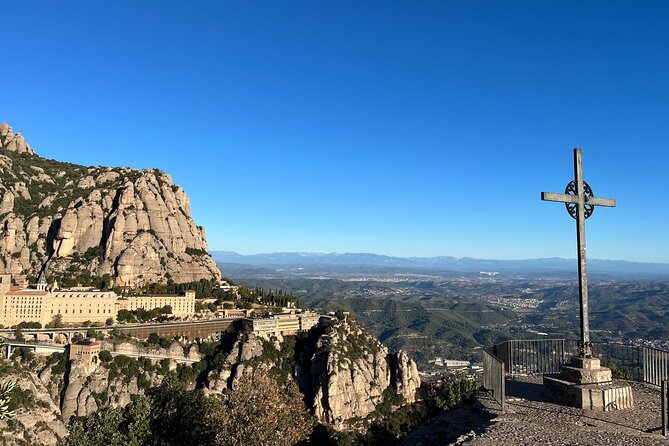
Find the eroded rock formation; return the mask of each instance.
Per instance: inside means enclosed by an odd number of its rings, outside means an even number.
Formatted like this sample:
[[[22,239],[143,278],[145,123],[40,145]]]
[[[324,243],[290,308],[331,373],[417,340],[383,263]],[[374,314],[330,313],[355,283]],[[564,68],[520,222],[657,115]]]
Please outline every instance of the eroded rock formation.
[[[384,345],[368,333],[357,322],[334,319],[332,325],[324,329],[317,339],[314,351],[309,361],[303,362],[298,374],[302,390],[312,400],[312,410],[316,418],[339,429],[346,427],[346,422],[352,418],[364,418],[375,410],[384,400],[386,390],[391,388],[408,403],[415,401],[416,390],[421,386],[415,362],[402,351],[391,355]]]
[[[83,273],[101,277],[108,273],[120,285],[137,285],[152,282],[164,282],[171,278],[178,283],[202,279],[220,278],[220,273],[208,252],[204,228],[196,225],[191,216],[189,199],[181,187],[173,183],[169,174],[156,170],[137,170],[126,168],[86,167],[42,158],[36,155],[22,137],[3,122],[0,126],[0,273],[10,273],[15,276],[37,276],[46,265],[50,274],[76,276]]]
[[[354,321],[333,319],[331,326],[316,326],[308,333],[294,338],[278,336],[261,336],[243,331],[228,333],[215,351],[206,357],[207,366],[199,371],[189,384],[190,389],[200,388],[207,394],[221,393],[236,386],[241,377],[262,368],[284,377],[284,384],[294,380],[302,392],[307,406],[318,420],[337,429],[360,427],[351,421],[363,419],[374,412],[392,392],[401,395],[406,403],[413,402],[420,382],[415,363],[404,353],[389,354],[385,347]],[[131,396],[144,394],[149,388],[160,385],[171,370],[186,359],[197,361],[205,358],[196,345],[174,341],[168,348],[143,345],[137,341],[117,343],[100,340],[102,349],[113,353],[115,360],[103,362],[89,373],[80,361],[67,361],[66,353],[58,354],[47,360],[43,358],[8,376],[17,379],[21,388],[28,389],[36,404],[17,413],[17,423],[4,439],[8,445],[21,445],[13,438],[30,438],[31,444],[54,445],[66,431],[66,423],[72,416],[85,416],[106,407],[123,407],[131,402]],[[146,355],[152,358],[130,359],[124,353],[133,357]],[[0,430],[7,427],[7,422],[0,422]]]

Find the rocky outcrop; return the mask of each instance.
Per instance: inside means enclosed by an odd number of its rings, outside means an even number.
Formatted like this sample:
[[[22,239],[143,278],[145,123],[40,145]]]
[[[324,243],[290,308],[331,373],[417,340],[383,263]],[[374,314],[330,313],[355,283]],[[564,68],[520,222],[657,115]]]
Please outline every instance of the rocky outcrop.
[[[173,182],[170,176],[158,170],[137,170],[126,168],[86,167],[38,157],[23,138],[6,124],[0,124],[0,273],[10,273],[15,276],[36,276],[46,267],[50,276],[103,276],[107,273],[119,285],[137,285],[170,280],[180,283],[203,279],[220,278],[220,272],[209,255],[204,229],[192,220],[189,200],[184,190]]]
[[[221,363],[215,369],[208,372],[206,390],[210,393],[219,393],[226,389],[234,388],[240,377],[252,372],[255,367],[261,366],[268,369],[275,365],[269,362],[256,362],[250,364],[251,360],[261,357],[263,353],[263,341],[267,341],[253,333],[243,333],[239,332],[229,351],[223,355]],[[280,343],[282,339],[275,339],[275,342]]]
[[[34,154],[34,152],[30,146],[26,143],[24,137],[19,133],[14,134],[12,128],[6,123],[0,123],[0,150],[4,150],[12,152]]]
[[[97,368],[89,375],[80,361],[72,361],[67,377],[67,382],[63,390],[61,400],[61,412],[63,420],[67,421],[73,416],[84,416],[96,412],[100,406],[123,407],[130,403],[133,395],[144,394],[138,383],[139,376],[125,377],[126,376],[110,377],[110,370],[103,366]],[[150,372],[143,375],[147,380],[147,387],[153,387],[159,385],[163,379],[162,375]]]
[[[391,380],[393,386],[397,394],[402,396],[407,403],[411,403],[415,402],[416,392],[420,386],[421,382],[416,363],[412,358],[411,360],[404,351],[401,350],[390,356]]]
[[[199,361],[203,359],[203,355],[198,350],[197,344],[185,345],[176,341],[171,343],[170,347],[164,348],[153,346],[146,347],[136,342],[113,342],[106,340],[98,340],[102,350],[106,350],[113,353],[135,356],[145,355],[148,357],[165,357],[175,361],[181,361],[186,360],[195,361]]]
[[[364,418],[373,412],[386,399],[386,390],[392,388],[408,402],[415,402],[415,393],[420,384],[415,362],[409,359],[403,351],[390,356],[387,348],[355,322],[346,320],[334,320],[332,326],[328,327],[318,336],[314,351],[309,361],[303,361],[298,371],[298,379],[301,389],[312,403],[312,411],[317,419],[339,429],[348,427],[347,422],[353,418]]]
[[[221,393],[238,385],[240,378],[261,368],[274,371],[285,380],[295,380],[303,393],[305,402],[317,419],[337,429],[357,428],[361,420],[373,413],[395,393],[403,397],[405,403],[413,402],[420,382],[415,363],[402,351],[389,355],[387,348],[354,321],[333,319],[330,325],[320,325],[296,339],[279,336],[261,336],[243,331],[227,333],[213,352],[206,358],[207,369],[197,368],[199,375],[190,381],[189,388],[200,387],[206,394]],[[150,388],[161,384],[176,361],[205,359],[196,344],[174,342],[167,348],[150,347],[137,342],[113,343],[101,340],[101,349],[114,352],[113,362],[103,362],[89,373],[80,361],[67,362],[64,354],[57,354],[47,359],[41,358],[30,364],[26,363],[21,373],[22,387],[31,389],[39,407],[21,412],[21,424],[13,434],[22,438],[28,435],[37,444],[54,445],[65,432],[66,423],[72,416],[85,416],[106,407],[123,407],[130,403],[132,395],[140,395]],[[153,358],[132,359],[141,353]],[[172,359],[167,363],[157,358],[165,356]],[[394,397],[393,404],[400,404]],[[0,430],[5,427],[0,421]]]
[[[3,383],[6,379],[14,380],[29,408],[21,407],[16,410],[16,414],[11,421],[0,421],[0,441],[3,445],[16,446],[29,444],[37,446],[42,445],[55,445],[60,438],[64,437],[67,433],[66,425],[59,416],[59,409],[50,396],[50,392],[41,380],[32,372],[24,371],[17,374],[12,374],[9,378],[0,379]]]
[[[313,415],[320,421],[338,429],[351,428],[351,419],[360,420],[371,414],[394,393],[402,397],[405,404],[414,402],[420,381],[415,362],[402,351],[390,355],[385,346],[354,321],[333,319],[331,326],[315,326],[307,336],[301,336],[288,352],[283,337],[263,337],[250,333],[238,333],[227,351],[219,353],[211,362],[216,366],[207,373],[206,387],[207,393],[217,393],[234,387],[239,377],[258,368],[290,370],[286,379],[295,379]]]

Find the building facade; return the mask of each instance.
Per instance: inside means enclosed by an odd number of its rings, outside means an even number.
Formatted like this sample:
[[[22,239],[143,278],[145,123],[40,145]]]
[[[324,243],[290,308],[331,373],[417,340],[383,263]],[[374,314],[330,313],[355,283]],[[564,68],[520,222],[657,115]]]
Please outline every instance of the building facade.
[[[87,372],[95,371],[99,363],[99,356],[101,348],[100,344],[95,341],[95,339],[87,339],[69,345],[69,361],[78,360],[82,362]]]
[[[118,310],[123,309],[131,311],[141,308],[148,310],[170,306],[172,310],[173,315],[179,317],[186,317],[195,314],[195,291],[187,290],[184,296],[176,295],[165,295],[137,296],[118,299]]]
[[[307,331],[319,323],[320,315],[308,312],[302,313],[291,312],[289,313],[276,314],[266,318],[247,318],[242,321],[249,331],[263,335],[293,335],[300,331]]]
[[[64,324],[78,325],[84,322],[104,323],[110,318],[116,320],[119,309],[134,310],[141,308],[148,310],[170,306],[174,316],[181,317],[192,316],[195,312],[195,292],[188,290],[184,296],[168,295],[119,297],[115,292],[90,289],[46,290],[46,283],[38,284],[36,288],[23,288],[11,285],[11,277],[7,275],[0,275],[0,324],[6,327],[17,325],[22,322],[38,322],[43,326],[54,321],[55,316],[59,315],[60,321]]]

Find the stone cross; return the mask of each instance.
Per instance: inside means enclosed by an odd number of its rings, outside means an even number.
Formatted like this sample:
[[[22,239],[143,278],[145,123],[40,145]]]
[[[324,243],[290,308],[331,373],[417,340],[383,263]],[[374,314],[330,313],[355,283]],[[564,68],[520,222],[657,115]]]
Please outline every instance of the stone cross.
[[[574,148],[574,171],[575,179],[568,184],[564,194],[547,192],[541,192],[541,199],[545,201],[564,202],[568,212],[576,220],[577,232],[578,265],[579,279],[580,317],[581,328],[580,357],[590,358],[592,353],[589,331],[588,310],[588,289],[586,267],[586,253],[585,220],[592,215],[595,206],[615,207],[617,202],[613,199],[595,197],[589,185],[583,180],[582,163],[582,153],[580,148]]]

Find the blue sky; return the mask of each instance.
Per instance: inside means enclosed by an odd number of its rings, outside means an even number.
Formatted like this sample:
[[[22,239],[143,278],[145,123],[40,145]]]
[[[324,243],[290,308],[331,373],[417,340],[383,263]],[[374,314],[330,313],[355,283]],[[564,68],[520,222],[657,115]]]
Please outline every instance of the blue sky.
[[[41,156],[85,164],[164,169],[189,192],[196,221],[207,228],[210,249],[249,253],[279,251],[368,252],[406,256],[450,255],[489,258],[575,257],[575,225],[561,204],[540,202],[540,191],[562,191],[572,176],[572,147],[583,147],[585,177],[597,195],[618,199],[617,209],[598,209],[588,221],[588,255],[592,258],[669,262],[669,150],[669,26],[669,5],[663,2],[440,1],[436,2],[190,2],[71,2],[3,2],[0,35],[5,57],[0,76],[0,118],[24,134]]]

